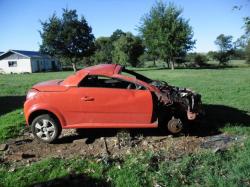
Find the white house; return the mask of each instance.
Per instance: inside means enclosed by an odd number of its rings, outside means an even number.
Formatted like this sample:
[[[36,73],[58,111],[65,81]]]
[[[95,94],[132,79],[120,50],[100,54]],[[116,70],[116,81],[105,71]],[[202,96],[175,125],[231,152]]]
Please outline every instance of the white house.
[[[36,51],[32,51],[14,50],[10,50],[6,52],[1,54],[0,55],[0,73],[24,73],[29,72],[29,73],[45,71],[54,71],[61,70],[61,66],[59,62],[55,59],[50,57],[50,56],[42,54]]]

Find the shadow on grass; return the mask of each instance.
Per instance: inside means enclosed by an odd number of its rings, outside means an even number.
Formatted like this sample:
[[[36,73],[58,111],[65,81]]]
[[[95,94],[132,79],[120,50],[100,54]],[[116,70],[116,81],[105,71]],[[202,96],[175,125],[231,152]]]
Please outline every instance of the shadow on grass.
[[[187,132],[189,135],[200,136],[208,136],[217,134],[221,133],[220,129],[226,126],[226,125],[242,127],[250,127],[250,115],[247,114],[247,111],[240,110],[232,107],[221,105],[206,104],[203,106],[206,114],[205,115],[201,120],[189,125]]]
[[[82,174],[72,174],[67,176],[59,178],[58,178],[48,181],[31,185],[30,187],[69,187],[67,186],[73,187],[77,187],[81,186],[88,187],[108,187],[112,185],[104,180],[93,178],[89,176]]]
[[[22,108],[25,100],[25,96],[1,96],[0,99],[0,116],[15,110],[19,108]]]
[[[215,123],[216,125],[220,127],[222,124],[222,128],[225,124],[230,123],[235,126],[249,126],[250,128],[250,117],[247,113],[247,111],[240,110],[232,107],[221,105],[204,105],[204,106],[206,113],[207,119],[211,122]]]
[[[222,128],[229,123],[232,126],[244,126],[250,127],[250,117],[247,112],[232,107],[221,105],[204,105],[204,109],[206,113],[206,115],[198,120],[189,124],[184,133],[176,136],[184,136],[182,135],[191,136],[195,136],[202,137],[220,134],[220,128]],[[68,143],[72,142],[77,139],[87,138],[86,143],[91,144],[97,139],[103,137],[113,137],[117,135],[117,133],[121,131],[121,129],[78,129],[79,135],[71,136],[65,136],[58,140],[58,144]],[[136,136],[141,135],[145,137],[156,136],[165,136],[170,135],[164,126],[163,128],[149,129],[126,129],[130,134],[132,138]]]

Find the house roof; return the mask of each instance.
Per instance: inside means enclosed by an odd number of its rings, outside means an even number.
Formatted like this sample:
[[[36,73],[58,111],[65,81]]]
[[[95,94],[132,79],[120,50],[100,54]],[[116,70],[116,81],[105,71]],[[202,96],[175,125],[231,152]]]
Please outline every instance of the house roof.
[[[45,56],[40,53],[41,52],[35,51],[31,51],[17,50],[11,50],[11,51],[21,54],[25,56],[32,57],[40,57]]]
[[[1,54],[0,52],[0,56],[2,56],[10,52],[15,53],[20,55],[25,56],[29,58],[36,57],[36,58],[43,57],[50,57],[47,55],[41,54],[41,53],[37,51],[33,51],[19,50],[9,50],[6,52]]]

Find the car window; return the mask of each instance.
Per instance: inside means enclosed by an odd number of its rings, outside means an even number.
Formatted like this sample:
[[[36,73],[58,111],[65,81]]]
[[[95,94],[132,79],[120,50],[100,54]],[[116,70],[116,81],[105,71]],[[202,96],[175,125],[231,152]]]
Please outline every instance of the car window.
[[[145,76],[135,72],[136,71],[129,70],[125,68],[123,68],[121,72],[120,73],[120,74],[135,78],[144,82],[149,83],[153,82],[153,80],[152,80],[147,77],[145,77]]]
[[[91,87],[106,88],[123,89],[134,89],[145,90],[145,87],[138,85],[134,83],[130,82],[115,78],[108,77],[95,75],[91,75],[87,76],[80,82],[79,87]]]

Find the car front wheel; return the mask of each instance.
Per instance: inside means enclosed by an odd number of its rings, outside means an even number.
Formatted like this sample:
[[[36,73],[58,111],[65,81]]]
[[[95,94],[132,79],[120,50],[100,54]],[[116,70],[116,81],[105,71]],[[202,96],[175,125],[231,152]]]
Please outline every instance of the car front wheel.
[[[37,117],[32,121],[31,128],[33,134],[35,138],[42,142],[48,143],[52,143],[58,138],[60,134],[62,129],[57,119],[48,114],[44,114]]]

